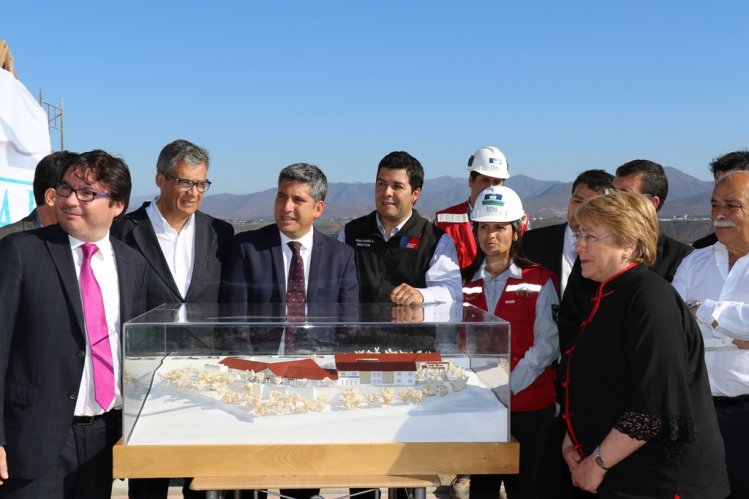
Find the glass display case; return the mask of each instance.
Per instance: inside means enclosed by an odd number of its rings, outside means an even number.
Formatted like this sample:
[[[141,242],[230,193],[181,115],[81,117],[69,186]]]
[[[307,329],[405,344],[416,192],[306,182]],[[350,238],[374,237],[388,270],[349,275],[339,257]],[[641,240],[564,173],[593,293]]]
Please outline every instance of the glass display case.
[[[450,463],[428,472],[455,473],[505,472],[517,467],[517,448],[509,433],[509,323],[471,306],[453,305],[395,306],[388,304],[358,305],[309,305],[303,310],[286,310],[284,305],[244,306],[221,304],[163,305],[123,325],[123,440],[115,449],[115,477],[196,476],[203,457],[210,461],[211,449],[250,461],[275,450],[282,453],[305,446],[328,471],[332,462],[340,475],[345,473],[346,456],[358,451],[394,453],[375,464],[355,467],[358,474],[418,474],[439,462],[441,449],[451,451]],[[309,456],[296,463],[285,454],[285,472],[276,462],[270,474],[298,472],[310,467]],[[190,459],[176,459],[185,465],[147,464],[190,454]],[[209,475],[238,473],[218,466]],[[464,453],[462,464],[454,459]]]

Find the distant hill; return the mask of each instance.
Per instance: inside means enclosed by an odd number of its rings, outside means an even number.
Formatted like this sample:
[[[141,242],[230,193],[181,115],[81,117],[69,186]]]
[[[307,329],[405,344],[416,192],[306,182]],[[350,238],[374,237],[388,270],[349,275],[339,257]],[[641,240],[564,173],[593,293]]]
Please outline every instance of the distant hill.
[[[525,175],[513,175],[506,184],[518,192],[527,211],[536,219],[565,218],[573,182],[547,181],[537,180]],[[669,183],[669,193],[664,207],[659,214],[661,218],[699,218],[709,216],[709,203],[713,182],[700,180],[671,167],[666,167]],[[206,196],[203,203],[202,210],[216,217],[229,220],[273,220],[273,206],[276,188],[245,194],[219,194]],[[326,219],[348,219],[363,215],[373,210],[374,183],[339,183],[330,183],[324,215]],[[463,201],[469,196],[467,178],[443,176],[425,180],[424,190],[415,208],[423,215],[431,219],[436,211]],[[143,201],[152,199],[153,195],[132,197],[130,209],[138,208]]]

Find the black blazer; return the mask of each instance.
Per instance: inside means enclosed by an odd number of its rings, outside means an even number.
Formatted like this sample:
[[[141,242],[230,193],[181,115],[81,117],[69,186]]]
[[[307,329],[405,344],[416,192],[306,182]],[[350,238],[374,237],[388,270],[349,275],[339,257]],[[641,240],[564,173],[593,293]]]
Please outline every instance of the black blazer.
[[[229,223],[212,217],[199,211],[195,212],[195,252],[193,273],[187,295],[183,297],[174,280],[158,242],[155,232],[145,209],[150,203],[146,202],[138,209],[128,214],[112,227],[111,234],[142,254],[150,266],[147,303],[149,310],[164,303],[214,303],[218,301],[221,282],[222,265],[231,247],[234,234],[233,228]]]
[[[225,267],[221,298],[221,302],[234,303],[285,303],[286,295],[286,280],[280,233],[275,223],[260,229],[243,232],[237,235],[229,258]],[[307,287],[307,303],[359,303],[359,290],[354,257],[354,250],[346,244],[324,235],[314,227],[313,243]]]
[[[521,239],[521,246],[525,255],[528,259],[545,267],[556,274],[560,284],[557,292],[560,293],[561,286],[562,266],[562,262],[564,247],[564,235],[567,225],[566,223],[554,225],[533,229],[526,232]]]
[[[31,230],[39,228],[36,207],[30,214],[18,221],[0,228],[0,239],[12,233]]]
[[[68,236],[58,224],[44,228],[13,234],[0,241],[0,361],[0,443],[5,445],[10,473],[16,478],[33,479],[48,471],[59,455],[70,429],[83,369],[86,338],[79,286]],[[120,323],[146,312],[145,296],[147,267],[142,256],[118,240],[112,240],[116,261],[120,294]]]

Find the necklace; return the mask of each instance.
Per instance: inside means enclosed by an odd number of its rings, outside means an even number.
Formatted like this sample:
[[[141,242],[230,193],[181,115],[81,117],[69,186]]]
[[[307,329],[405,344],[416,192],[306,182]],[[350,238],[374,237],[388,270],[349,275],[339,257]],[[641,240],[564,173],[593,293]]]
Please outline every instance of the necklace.
[[[492,278],[496,278],[502,273],[509,267],[509,263],[500,269],[495,271],[489,269],[488,265],[486,265],[484,269]]]

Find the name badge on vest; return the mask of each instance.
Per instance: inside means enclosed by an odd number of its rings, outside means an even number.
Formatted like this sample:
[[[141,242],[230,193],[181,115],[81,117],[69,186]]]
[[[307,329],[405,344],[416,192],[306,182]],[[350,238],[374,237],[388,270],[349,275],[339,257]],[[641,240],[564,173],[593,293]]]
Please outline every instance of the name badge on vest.
[[[366,248],[370,248],[374,246],[375,240],[372,238],[364,239],[366,238],[356,238],[355,237],[354,242],[355,247]]]
[[[401,236],[399,247],[403,248],[414,249],[418,249],[420,241],[420,236],[414,237],[405,236]]]

